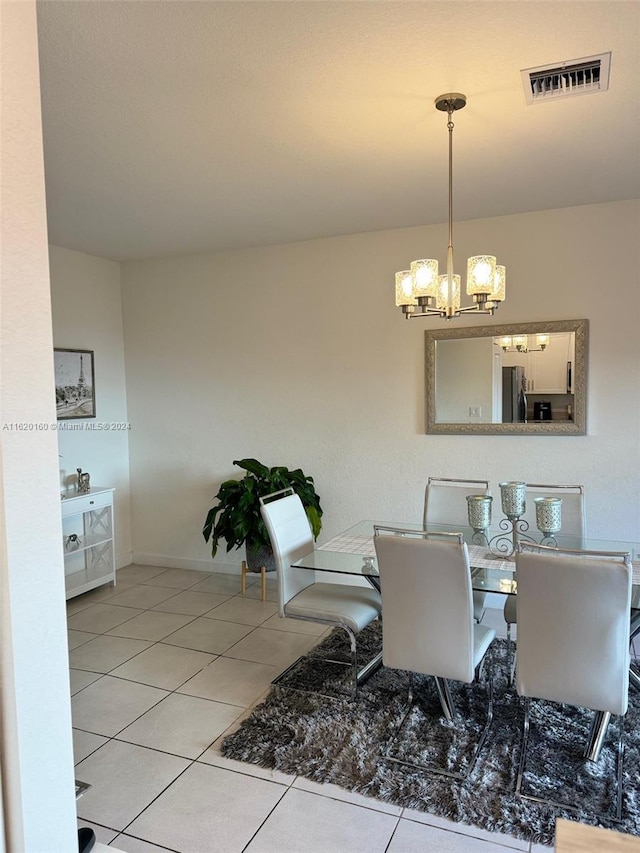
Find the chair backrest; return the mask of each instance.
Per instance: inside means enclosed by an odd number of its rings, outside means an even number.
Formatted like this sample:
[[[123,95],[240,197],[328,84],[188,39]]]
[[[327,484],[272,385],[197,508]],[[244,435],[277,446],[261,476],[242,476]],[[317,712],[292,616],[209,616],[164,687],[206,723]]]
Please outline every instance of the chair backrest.
[[[275,559],[278,585],[279,614],[283,617],[285,604],[301,590],[315,582],[315,572],[306,569],[292,568],[290,564],[313,549],[313,536],[310,524],[300,497],[289,488],[260,498],[260,511],[268,531]]]
[[[423,527],[428,528],[429,524],[449,524],[455,526],[468,527],[467,495],[490,495],[489,480],[467,480],[429,477],[426,485],[423,518]]]
[[[580,548],[586,535],[585,502],[584,486],[580,485],[537,484],[533,483],[527,485],[526,494],[526,506],[523,518],[529,525],[529,533],[534,536],[540,535],[536,525],[535,498],[540,497],[557,497],[562,499],[561,515],[562,519],[562,527],[557,540],[563,547],[574,548]]]
[[[383,605],[383,661],[386,666],[470,683],[474,677],[474,637],[472,587],[467,548],[460,534],[426,534],[376,526],[374,538],[379,570]]]
[[[630,657],[629,648],[632,575],[629,554],[602,552],[580,552],[523,544],[516,556],[517,590],[517,660],[516,683],[519,694],[617,714],[625,713],[627,705]]]

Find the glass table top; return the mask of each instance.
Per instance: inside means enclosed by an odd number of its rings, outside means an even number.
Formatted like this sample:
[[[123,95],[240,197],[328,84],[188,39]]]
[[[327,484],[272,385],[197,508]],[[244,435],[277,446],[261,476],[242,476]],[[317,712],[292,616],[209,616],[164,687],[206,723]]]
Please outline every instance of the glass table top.
[[[316,547],[293,564],[301,568],[375,578],[378,574],[373,536],[375,526],[411,531],[420,531],[424,529],[422,524],[365,520],[360,522],[332,539]],[[515,575],[515,561],[504,556],[493,554],[486,543],[481,544],[471,528],[453,527],[439,524],[429,526],[429,531],[446,533],[461,532],[468,546],[473,590],[514,595],[517,591],[517,581]],[[598,539],[582,539],[581,550],[609,551],[629,553],[633,556],[640,553],[640,543],[631,541],[621,541]],[[633,607],[640,607],[640,562],[635,561],[633,565]],[[555,537],[558,547],[576,548],[576,538],[559,534]]]

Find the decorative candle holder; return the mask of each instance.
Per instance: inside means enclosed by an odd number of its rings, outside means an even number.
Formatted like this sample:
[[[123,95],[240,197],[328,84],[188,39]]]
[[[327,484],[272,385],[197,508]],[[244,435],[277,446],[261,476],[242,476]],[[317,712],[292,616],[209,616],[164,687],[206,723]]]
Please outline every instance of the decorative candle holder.
[[[492,497],[485,495],[468,495],[466,498],[468,506],[468,519],[470,527],[474,530],[473,541],[479,535],[484,536],[486,541],[486,533],[491,523]]]
[[[473,541],[477,541],[478,533],[482,536],[493,554],[507,560],[513,560],[519,541],[524,540],[532,543],[558,546],[554,534],[561,530],[561,510],[562,498],[542,497],[534,499],[536,514],[536,525],[543,535],[539,543],[529,532],[529,523],[523,518],[526,508],[526,483],[518,481],[500,482],[502,509],[506,517],[499,522],[500,533],[489,539],[486,530],[477,530],[472,520],[471,495],[467,497],[469,512],[469,523],[474,529]],[[474,519],[481,517],[474,515]]]
[[[561,530],[562,518],[561,512],[562,506],[562,499],[551,497],[539,497],[534,500],[536,516],[536,524],[538,528],[543,534],[543,543],[547,544],[550,541],[557,545],[554,534]]]
[[[524,515],[526,507],[526,483],[519,481],[502,482],[499,485],[501,492],[502,509],[508,519],[517,519]]]

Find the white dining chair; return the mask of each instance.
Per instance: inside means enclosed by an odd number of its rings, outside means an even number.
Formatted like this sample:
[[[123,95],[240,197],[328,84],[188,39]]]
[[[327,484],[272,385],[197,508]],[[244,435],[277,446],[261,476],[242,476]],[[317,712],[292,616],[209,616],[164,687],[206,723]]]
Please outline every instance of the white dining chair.
[[[384,666],[410,672],[409,696],[406,710],[394,736],[389,743],[386,753],[388,759],[460,779],[468,778],[487,735],[493,714],[491,673],[489,677],[489,694],[486,724],[465,773],[403,760],[393,753],[414,704],[413,673],[434,677],[444,717],[451,721],[457,716],[449,689],[448,678],[470,685],[476,675],[495,636],[495,630],[474,622],[471,577],[467,547],[460,534],[417,532],[375,525],[374,535],[384,611],[382,621]]]
[[[362,586],[317,582],[314,570],[292,567],[292,563],[313,549],[313,535],[302,501],[292,489],[285,489],[260,498],[260,510],[268,532],[274,554],[278,586],[279,614],[281,618],[290,618],[330,625],[343,629],[349,637],[354,693],[357,689],[357,659],[356,636],[360,631],[379,617],[381,612],[381,596],[376,589]],[[297,661],[273,682],[277,683],[300,662]]]
[[[518,659],[516,674],[517,693],[525,699],[523,739],[515,793],[525,798],[570,808],[578,807],[538,795],[534,796],[522,793],[530,728],[530,699],[547,700],[620,716],[616,808],[616,816],[620,819],[622,798],[623,716],[627,711],[630,655],[629,646],[632,571],[629,553],[576,551],[521,543],[516,558],[517,583]]]
[[[584,485],[536,484],[532,483],[526,485],[526,508],[522,519],[527,526],[525,531],[532,535],[539,535],[536,525],[535,499],[539,497],[557,497],[562,499],[561,515],[562,519],[562,542],[564,547],[581,549],[586,533],[585,500]],[[516,662],[516,652],[512,637],[512,626],[517,624],[517,615],[516,596],[510,595],[505,600],[503,612],[507,630],[507,642],[509,681],[512,686]]]
[[[431,524],[443,524],[462,528],[469,527],[466,495],[491,495],[490,488],[488,480],[476,480],[429,477],[425,490],[423,517],[423,525],[427,530]],[[486,593],[479,591],[473,591],[474,618],[481,623],[485,613]]]

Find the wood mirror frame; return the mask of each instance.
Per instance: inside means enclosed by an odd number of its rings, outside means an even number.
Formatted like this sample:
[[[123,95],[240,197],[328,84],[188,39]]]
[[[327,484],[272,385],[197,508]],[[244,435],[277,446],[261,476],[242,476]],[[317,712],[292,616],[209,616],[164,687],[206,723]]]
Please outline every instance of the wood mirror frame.
[[[588,320],[559,320],[553,321],[432,330],[425,332],[426,386],[426,434],[491,435],[586,435],[587,388]],[[436,350],[438,341],[489,337],[494,338],[503,336],[563,333],[574,333],[575,353],[573,369],[573,420],[530,421],[525,423],[489,423],[473,422],[447,423],[437,421],[436,402]]]

